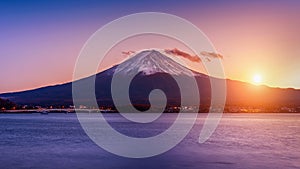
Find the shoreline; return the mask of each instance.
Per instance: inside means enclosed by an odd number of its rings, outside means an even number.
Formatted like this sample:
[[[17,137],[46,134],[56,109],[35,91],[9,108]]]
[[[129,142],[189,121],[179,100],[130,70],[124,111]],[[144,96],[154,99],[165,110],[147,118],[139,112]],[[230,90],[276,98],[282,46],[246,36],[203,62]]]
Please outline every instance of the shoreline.
[[[55,111],[47,110],[46,112],[44,111],[0,111],[0,115],[3,114],[76,114],[76,112],[74,111]],[[300,112],[223,112],[223,114],[300,114]],[[115,111],[106,111],[100,113],[107,114],[119,114],[119,112]],[[80,111],[80,113],[99,113],[99,111],[89,111],[85,110],[87,111]],[[162,112],[165,114],[177,114],[180,112]],[[198,112],[198,114],[208,114],[208,112]]]

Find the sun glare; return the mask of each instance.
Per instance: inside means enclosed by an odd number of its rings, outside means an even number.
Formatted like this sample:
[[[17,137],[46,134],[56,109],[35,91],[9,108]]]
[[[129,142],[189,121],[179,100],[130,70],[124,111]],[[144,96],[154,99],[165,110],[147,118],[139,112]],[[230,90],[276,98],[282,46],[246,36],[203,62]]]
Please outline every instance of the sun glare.
[[[259,74],[255,74],[253,77],[253,82],[256,84],[260,84],[262,81],[262,76]]]

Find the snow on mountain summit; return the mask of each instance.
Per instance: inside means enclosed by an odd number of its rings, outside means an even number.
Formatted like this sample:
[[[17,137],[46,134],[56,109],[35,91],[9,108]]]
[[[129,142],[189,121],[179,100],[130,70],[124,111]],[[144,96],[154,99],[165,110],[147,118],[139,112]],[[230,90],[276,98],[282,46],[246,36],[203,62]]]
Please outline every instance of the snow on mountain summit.
[[[193,71],[192,71],[178,63],[172,59],[167,56],[156,50],[146,50],[139,53],[138,53],[129,59],[120,64],[117,69],[118,73],[125,74],[132,74],[137,72],[141,72],[145,75],[149,75],[157,73],[167,73],[173,75],[183,75],[194,76],[194,75]]]

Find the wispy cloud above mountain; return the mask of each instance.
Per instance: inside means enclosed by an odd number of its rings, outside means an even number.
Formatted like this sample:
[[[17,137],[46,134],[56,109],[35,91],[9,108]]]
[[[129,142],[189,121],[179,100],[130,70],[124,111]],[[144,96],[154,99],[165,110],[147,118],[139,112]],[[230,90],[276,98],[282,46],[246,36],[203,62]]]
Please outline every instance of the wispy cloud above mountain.
[[[174,55],[176,56],[180,56],[189,60],[193,62],[201,62],[201,60],[199,56],[195,55],[194,56],[190,54],[180,50],[176,48],[172,49],[165,49],[164,51],[168,54]]]
[[[186,52],[180,50],[176,48],[172,49],[165,49],[164,51],[168,54],[176,56],[180,56],[189,60],[193,62],[201,62],[201,58],[200,56],[202,56],[204,56],[202,57],[206,59],[205,60],[210,62],[212,60],[210,59],[214,59],[218,58],[223,59],[224,57],[223,55],[218,53],[212,52],[203,51],[199,54],[201,55],[199,56],[199,55],[192,55]]]
[[[205,57],[212,58],[218,58],[223,59],[224,57],[224,56],[218,53],[212,52],[203,51],[199,54]]]
[[[128,51],[124,51],[121,53],[125,56],[128,56],[133,54],[137,52],[130,50]]]

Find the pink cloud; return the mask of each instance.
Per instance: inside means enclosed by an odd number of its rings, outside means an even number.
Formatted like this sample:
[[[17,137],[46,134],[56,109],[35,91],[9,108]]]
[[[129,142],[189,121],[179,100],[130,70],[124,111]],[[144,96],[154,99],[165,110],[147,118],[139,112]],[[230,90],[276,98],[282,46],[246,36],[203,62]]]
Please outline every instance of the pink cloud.
[[[200,54],[203,56],[210,58],[218,58],[223,59],[224,58],[223,55],[222,55],[218,53],[210,52],[202,51]]]
[[[195,55],[193,56],[187,53],[177,49],[178,48],[173,48],[175,49],[165,49],[165,51],[167,54],[171,54],[176,56],[180,56],[189,60],[193,62],[201,62],[201,60],[199,56]]]
[[[128,56],[135,53],[136,52],[131,50],[129,51],[123,51],[122,54],[126,56]]]

